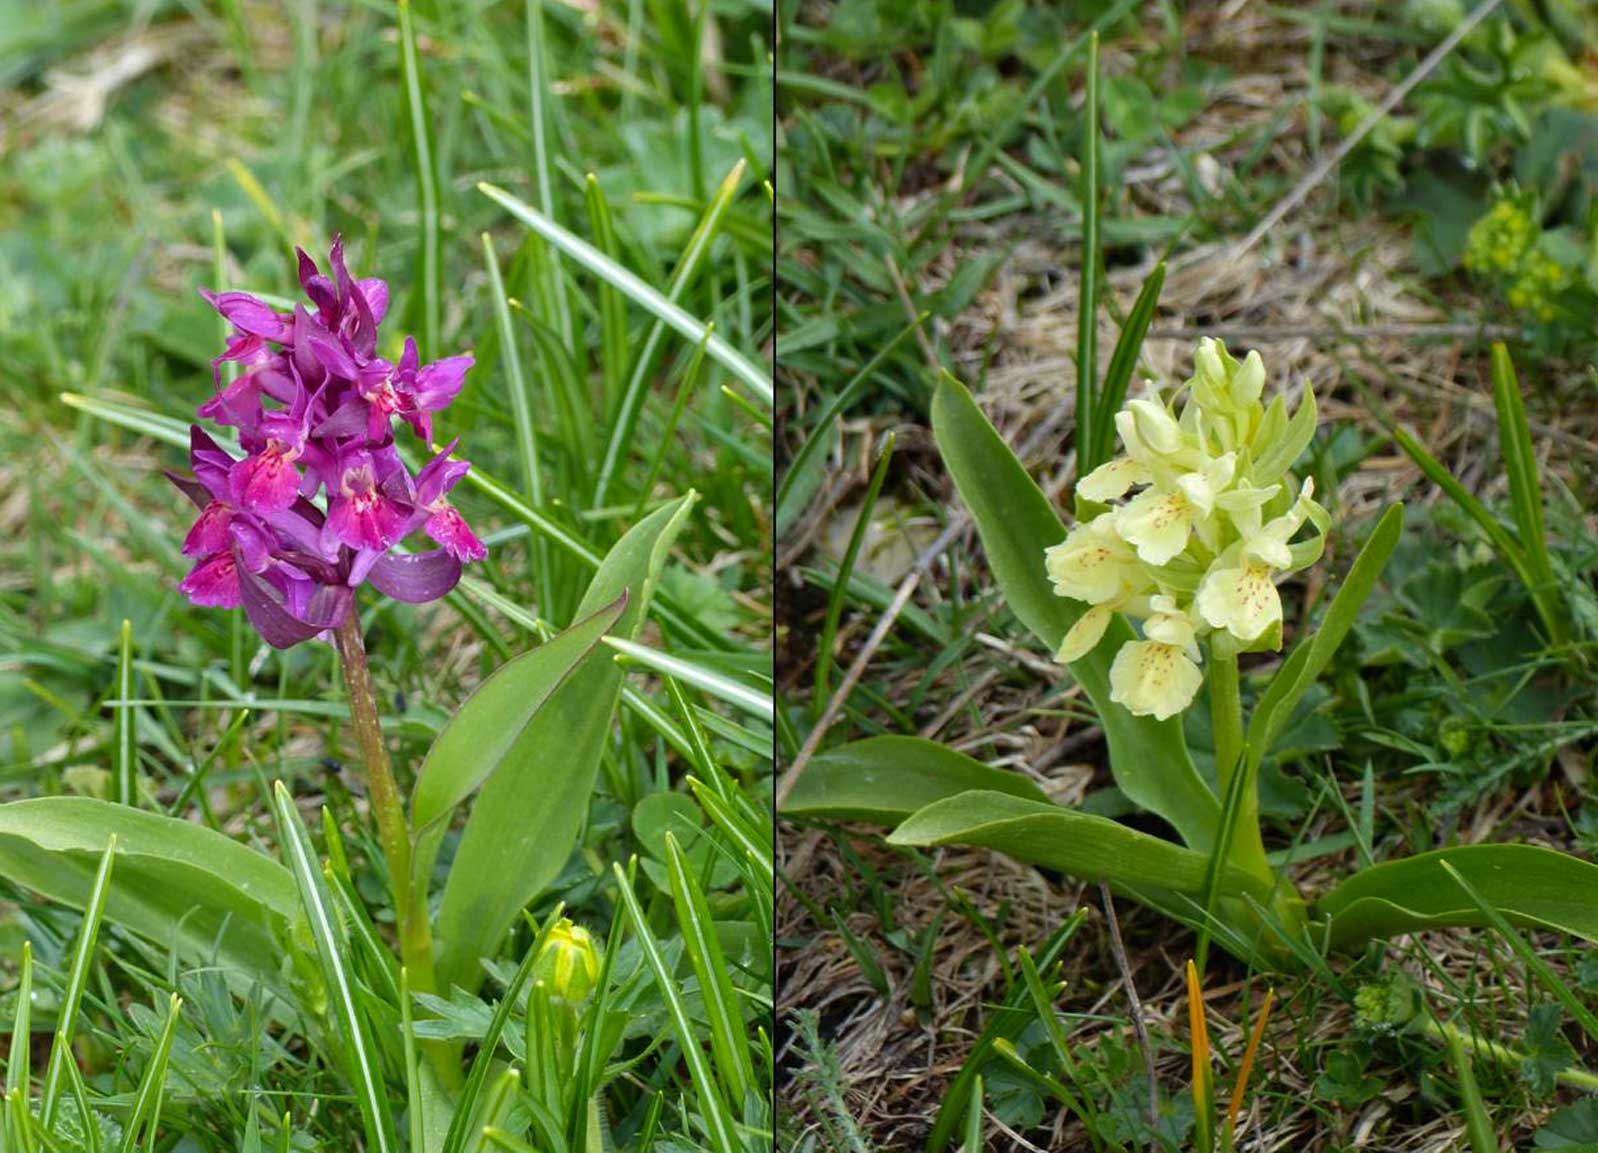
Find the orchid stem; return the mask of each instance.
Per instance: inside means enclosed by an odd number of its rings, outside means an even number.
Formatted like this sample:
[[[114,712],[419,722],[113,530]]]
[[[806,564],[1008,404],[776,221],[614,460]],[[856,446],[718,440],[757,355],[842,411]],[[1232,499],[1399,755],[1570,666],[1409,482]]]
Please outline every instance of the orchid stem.
[[[348,702],[365,769],[367,793],[378,827],[379,838],[390,876],[402,959],[411,977],[411,988],[421,992],[434,992],[435,982],[431,935],[424,894],[413,894],[410,832],[383,738],[356,606],[352,607],[334,635]]]
[[[1221,794],[1225,794],[1234,773],[1238,769],[1243,747],[1243,734],[1237,655],[1219,651],[1220,646],[1211,646],[1208,675],[1211,714],[1217,773]]]

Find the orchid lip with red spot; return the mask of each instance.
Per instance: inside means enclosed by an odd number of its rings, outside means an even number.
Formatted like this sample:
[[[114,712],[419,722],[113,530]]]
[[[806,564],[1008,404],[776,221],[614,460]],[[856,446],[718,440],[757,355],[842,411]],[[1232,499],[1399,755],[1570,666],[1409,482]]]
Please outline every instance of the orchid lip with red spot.
[[[395,363],[377,357],[378,329],[389,311],[389,287],[383,279],[352,277],[340,238],[335,238],[325,273],[305,251],[297,249],[298,277],[308,302],[283,314],[247,292],[202,290],[202,296],[233,326],[224,351],[213,360],[215,391],[198,409],[199,416],[236,429],[246,456],[237,460],[197,425],[191,427],[190,463],[194,479],[171,477],[200,510],[181,547],[196,563],[178,587],[196,605],[243,608],[265,641],[284,648],[336,627],[349,612],[354,588],[365,582],[397,600],[420,604],[441,597],[458,582],[462,561],[481,559],[487,550],[445,496],[470,466],[447,458],[455,443],[411,478],[394,443],[396,415],[425,440],[431,440],[431,419],[458,395],[474,359],[466,353],[422,365],[415,343],[407,338]],[[424,533],[442,547],[413,554],[393,551],[412,532]],[[222,366],[230,362],[243,371],[224,387]],[[313,503],[325,489],[325,513]]]

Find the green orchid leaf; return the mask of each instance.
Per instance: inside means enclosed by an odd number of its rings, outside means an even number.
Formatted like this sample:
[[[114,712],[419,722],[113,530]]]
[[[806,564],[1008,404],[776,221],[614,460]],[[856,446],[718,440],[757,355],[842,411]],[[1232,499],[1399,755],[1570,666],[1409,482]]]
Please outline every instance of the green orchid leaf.
[[[1442,849],[1369,867],[1347,879],[1315,903],[1315,912],[1329,923],[1329,944],[1335,949],[1352,950],[1368,941],[1431,928],[1454,926],[1486,927],[1491,921],[1440,864],[1446,860],[1481,898],[1513,925],[1553,930],[1598,943],[1598,865],[1544,847],[1518,844],[1493,844]]]
[[[932,407],[933,430],[947,467],[977,526],[992,572],[1013,613],[1053,652],[1086,606],[1055,594],[1045,572],[1044,551],[1064,538],[1066,531],[1050,503],[960,383],[945,376],[938,387]],[[1116,783],[1134,803],[1171,823],[1190,847],[1204,851],[1214,842],[1220,803],[1196,771],[1185,744],[1179,718],[1157,721],[1151,717],[1136,717],[1110,699],[1108,668],[1121,644],[1136,638],[1129,624],[1117,616],[1094,651],[1068,666],[1091,700],[1105,732]]]
[[[911,815],[888,837],[889,843],[924,847],[957,844],[995,848],[1018,860],[1058,870],[1079,879],[1103,880],[1126,888],[1161,890],[1172,893],[1199,894],[1204,886],[1207,856],[1126,827],[1108,819],[1004,793],[973,790],[940,800]],[[1223,872],[1222,886],[1227,895],[1247,893],[1263,899],[1269,887],[1260,879],[1229,868]]]
[[[440,988],[456,984],[473,993],[483,981],[480,959],[490,956],[520,910],[555,878],[575,847],[622,689],[622,671],[607,648],[593,650],[562,682],[526,726],[516,745],[525,755],[507,759],[484,780],[461,837],[445,888],[437,922]],[[628,641],[638,637],[669,552],[695,498],[691,493],[657,509],[627,532],[610,551],[592,580],[576,613],[579,620],[601,611],[627,592],[626,607],[606,633]]]
[[[852,742],[816,756],[805,769],[782,807],[783,815],[895,824],[938,800],[972,791],[1004,793],[1046,805],[1051,803],[1041,788],[1020,773],[991,767],[925,738],[904,736],[882,736]]]
[[[504,763],[521,763],[533,753],[528,741],[539,737],[531,722],[596,648],[607,631],[615,625],[627,605],[623,596],[534,649],[507,662],[475,689],[433,742],[419,770],[412,796],[412,826],[417,847],[413,865],[415,885],[426,887],[450,814]]]
[[[0,804],[0,875],[32,891],[75,908],[85,908],[108,838],[116,837],[116,856],[105,918],[161,946],[173,946],[187,959],[216,961],[273,985],[279,978],[280,944],[298,907],[297,889],[289,872],[266,855],[209,828],[179,819],[87,797],[48,797]]]

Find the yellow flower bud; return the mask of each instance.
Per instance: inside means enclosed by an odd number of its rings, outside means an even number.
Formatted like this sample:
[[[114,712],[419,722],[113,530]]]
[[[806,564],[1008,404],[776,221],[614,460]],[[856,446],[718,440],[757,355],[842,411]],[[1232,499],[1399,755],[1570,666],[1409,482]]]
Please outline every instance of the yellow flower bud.
[[[594,991],[599,976],[599,957],[592,935],[584,928],[563,917],[548,933],[534,966],[534,979],[544,984],[555,998],[574,1006],[583,1004]]]

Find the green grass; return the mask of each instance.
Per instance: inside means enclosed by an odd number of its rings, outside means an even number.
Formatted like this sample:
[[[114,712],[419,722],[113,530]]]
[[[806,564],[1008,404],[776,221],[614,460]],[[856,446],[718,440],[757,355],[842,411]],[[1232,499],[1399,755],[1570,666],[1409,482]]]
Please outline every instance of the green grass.
[[[74,1143],[91,1113],[114,1150],[435,1149],[459,1115],[450,1148],[771,1148],[772,881],[751,850],[769,842],[771,720],[738,703],[769,691],[772,600],[770,68],[768,15],[755,6],[628,0],[593,5],[316,4],[86,3],[3,8],[0,68],[9,107],[24,106],[0,164],[0,368],[12,384],[0,455],[8,506],[0,549],[0,799],[71,793],[122,799],[219,830],[299,869],[304,904],[325,912],[294,931],[282,988],[253,986],[110,923],[74,965],[81,914],[0,880],[0,989],[28,979],[35,993],[17,1053],[65,1029],[50,1066],[7,1064],[15,1147],[58,1148],[24,1118],[56,1068],[56,1142]],[[410,994],[392,959],[393,916],[372,820],[345,764],[356,759],[332,649],[312,642],[280,654],[263,647],[239,614],[190,607],[176,591],[187,511],[161,471],[182,468],[186,421],[207,395],[221,334],[197,286],[296,296],[292,244],[323,253],[342,232],[354,274],[387,277],[393,295],[385,342],[413,332],[428,358],[470,349],[478,362],[434,435],[460,438],[475,470],[457,497],[491,552],[445,602],[416,608],[365,597],[362,616],[386,735],[403,788],[471,686],[572,619],[595,565],[633,523],[691,489],[700,495],[664,569],[574,851],[487,965],[482,993]],[[605,977],[585,1006],[569,1010],[514,979],[558,907],[600,941]],[[51,110],[52,69],[83,72],[149,48],[155,63],[110,90],[102,117],[76,129]],[[700,1106],[701,1066],[722,1080],[719,1115]],[[707,940],[720,950],[722,984],[700,987]],[[459,1063],[457,1088],[427,1072],[441,1051]],[[671,811],[675,858],[648,812]],[[459,833],[448,832],[435,878],[435,900]],[[83,994],[78,1012],[60,1011],[69,985]],[[528,1039],[547,1047],[535,1078]],[[537,1024],[570,1012],[564,1033]],[[275,818],[271,781],[288,784]],[[630,882],[610,869],[637,858]]]

